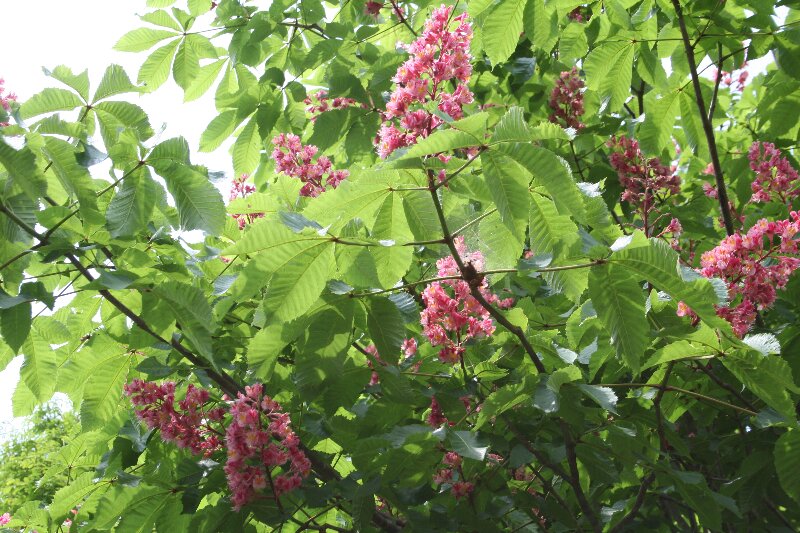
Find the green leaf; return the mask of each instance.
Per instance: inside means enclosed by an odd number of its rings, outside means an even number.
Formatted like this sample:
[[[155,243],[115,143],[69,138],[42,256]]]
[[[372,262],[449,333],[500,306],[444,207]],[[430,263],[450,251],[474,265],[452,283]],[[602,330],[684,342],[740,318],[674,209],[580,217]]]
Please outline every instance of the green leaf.
[[[597,91],[604,104],[608,103],[609,111],[616,111],[621,108],[626,99],[630,94],[634,48],[630,41],[602,41],[595,49],[590,52],[584,64],[587,80],[587,85],[590,90]]]
[[[506,61],[515,50],[523,27],[523,14],[526,2],[518,0],[503,0],[497,4],[487,16],[482,27],[482,37],[483,47],[490,61],[493,66]]]
[[[300,235],[292,231],[283,224],[279,224],[271,219],[258,221],[250,226],[244,235],[237,243],[223,251],[223,255],[233,255],[250,254],[267,251],[274,253],[275,249],[302,242],[306,243],[303,247],[313,246],[315,241],[328,240],[327,238],[314,235]]]
[[[201,66],[193,82],[191,82],[184,95],[184,101],[187,102],[195,100],[205,94],[215,81],[226,62],[226,59],[220,59],[207,65]]]
[[[165,179],[168,190],[175,200],[179,215],[181,228],[187,230],[199,229],[213,235],[219,235],[223,230],[226,216],[224,203],[220,192],[202,173],[189,167],[176,163],[157,173]]]
[[[604,409],[614,414],[617,414],[616,407],[618,399],[616,395],[611,388],[607,387],[583,384],[578,384],[577,386],[582,392],[593,400]]]
[[[370,337],[378,350],[378,354],[387,362],[395,361],[399,357],[401,345],[405,337],[405,329],[402,315],[396,305],[387,298],[375,297],[368,302],[367,326]]]
[[[451,128],[449,129],[439,129],[409,148],[407,152],[403,153],[398,159],[404,159],[420,157],[451,151],[456,149],[482,145],[483,140],[470,133]]]
[[[145,85],[147,90],[151,92],[158,88],[168,79],[175,52],[181,40],[176,39],[153,51],[144,62],[140,68],[138,75],[138,82]]]
[[[642,357],[649,342],[648,336],[649,327],[645,314],[645,295],[637,280],[623,269],[606,265],[592,267],[589,277],[589,293],[598,316],[611,337],[612,344],[616,348],[617,354],[634,373],[638,374]]]
[[[202,152],[211,152],[218,148],[224,141],[228,139],[240,122],[236,110],[229,110],[221,113],[210,122],[200,138],[199,150]]]
[[[101,484],[94,481],[95,471],[89,471],[81,474],[69,484],[56,492],[50,505],[50,513],[52,517],[60,523],[64,519],[70,516],[70,511],[81,506],[84,500],[96,491],[102,487],[108,487],[105,483]]]
[[[464,457],[479,461],[483,461],[488,451],[488,441],[480,436],[479,434],[468,431],[455,431],[448,428],[447,435],[447,439],[449,444],[453,451]]]
[[[140,92],[140,89],[131,82],[123,67],[116,65],[110,65],[106,70],[96,91],[94,97],[94,102],[116,95],[134,92]]]
[[[637,277],[645,279],[677,301],[683,301],[704,321],[711,327],[726,328],[727,323],[716,315],[714,304],[721,303],[715,289],[707,279],[698,277],[692,281],[685,281],[679,272],[679,263],[677,253],[666,243],[658,239],[645,240],[638,230],[630,239],[631,243],[615,252],[611,257],[611,261],[622,266]]]
[[[173,281],[157,285],[154,289],[157,295],[171,306],[175,312],[177,320],[180,322],[190,319],[211,333],[215,328],[213,321],[211,308],[202,290],[196,287],[183,283]]]
[[[200,72],[199,56],[196,49],[187,36],[179,44],[173,65],[173,74],[174,80],[185,92]]]
[[[67,66],[59,65],[51,71],[47,69],[43,69],[45,74],[63,83],[76,91],[84,101],[88,101],[90,85],[87,69],[78,74],[74,74]]]
[[[57,371],[56,354],[50,346],[37,332],[32,331],[20,350],[25,356],[20,375],[28,388],[40,402],[46,402],[51,398],[55,388],[55,378]],[[27,304],[22,304],[16,307],[23,307]]]
[[[30,302],[23,302],[8,308],[0,309],[0,332],[2,335],[2,340],[11,348],[14,353],[18,353],[28,337],[31,329],[31,318],[32,308]]]
[[[800,470],[800,431],[793,429],[787,431],[776,440],[774,454],[774,461],[775,467],[781,487],[796,502],[800,503],[800,478],[797,474]]]
[[[46,181],[39,171],[36,165],[36,156],[28,147],[24,147],[17,151],[0,139],[0,164],[5,167],[13,183],[19,186],[25,193],[29,199],[38,202],[40,197],[45,194],[47,187]]]
[[[261,138],[258,133],[257,123],[254,115],[240,132],[233,148],[233,162],[234,172],[237,176],[244,174],[251,174],[256,168],[260,160],[260,155],[263,145]]]
[[[785,360],[777,356],[765,356],[755,353],[742,351],[738,351],[721,359],[724,365],[745,387],[771,407],[790,420],[794,420],[796,415],[795,408],[791,393],[798,394],[800,390],[795,384],[792,377],[792,370]]]
[[[492,142],[528,142],[532,139],[530,129],[525,121],[522,108],[513,105],[506,113],[498,123],[492,136]]]
[[[52,88],[47,88],[33,96],[23,103],[20,109],[20,115],[25,119],[39,115],[56,111],[68,111],[84,105],[84,102],[73,92],[66,89]]]
[[[150,28],[138,28],[123,35],[115,45],[113,49],[126,52],[140,52],[148,50],[163,40],[180,35],[176,32]]]
[[[163,195],[163,191],[152,178],[148,168],[142,167],[124,179],[120,188],[109,203],[106,213],[106,226],[111,236],[116,238],[126,236],[131,236],[145,228],[158,197]]]
[[[654,154],[660,154],[670,141],[679,107],[679,98],[683,91],[673,90],[649,103],[647,109],[646,118],[640,129],[639,140],[642,149],[645,153]]]
[[[527,0],[523,15],[523,21],[524,31],[534,47],[549,53],[558,38],[558,16],[555,9],[552,5],[545,5],[545,0]]]
[[[497,147],[504,154],[515,161],[531,175],[536,184],[543,185],[555,203],[559,213],[563,215],[570,215],[582,223],[586,223],[587,215],[583,200],[584,196],[576,184],[567,162],[547,149],[535,146],[531,144],[515,143],[507,144],[503,143]]]
[[[693,344],[686,340],[678,340],[656,351],[642,367],[643,370],[661,364],[673,361],[702,356],[707,355],[713,355],[717,352],[706,346]]]
[[[98,208],[96,195],[90,174],[86,168],[78,164],[72,144],[54,137],[47,137],[46,142],[45,153],[52,163],[52,168],[66,189],[77,197],[79,204],[79,210],[81,215],[88,224],[101,224],[103,220]]]
[[[410,267],[413,256],[413,248],[402,244],[410,240],[410,231],[403,206],[403,201],[401,197],[390,193],[386,198],[378,211],[372,233],[374,238],[379,240],[382,245],[373,247],[371,250],[375,260],[378,276],[382,286],[386,288],[391,287],[403,277]]]
[[[103,361],[88,378],[84,387],[83,403],[81,405],[81,424],[84,429],[90,430],[102,427],[104,423],[113,418],[119,410],[119,405],[123,397],[123,387],[127,380],[131,364],[130,356],[126,354],[107,354]]]
[[[139,492],[134,499],[127,505],[119,523],[115,529],[115,533],[148,533],[153,531],[153,527],[157,519],[167,505],[171,503],[175,504],[178,502],[171,502],[169,496],[170,492],[163,488],[147,487],[146,491]]]
[[[159,9],[160,10],[152,11],[140,16],[141,20],[156,25],[171,29],[177,32],[182,32],[182,28],[165,10]]]
[[[319,297],[334,271],[333,247],[331,241],[317,241],[314,245],[295,253],[289,253],[279,259],[280,267],[276,269],[270,280],[265,304],[268,309],[274,311],[276,319],[287,321],[298,317],[306,311]]]
[[[530,207],[530,195],[525,171],[514,161],[508,157],[492,151],[486,151],[480,156],[487,183],[501,219],[508,229],[519,239],[523,239]]]
[[[404,172],[391,171],[369,171],[352,175],[337,188],[322,195],[309,205],[303,212],[306,217],[323,225],[335,223],[337,228],[356,218],[361,218],[366,225],[371,225],[375,213],[381,206],[387,195],[392,194],[389,189],[410,181],[403,180]]]
[[[408,191],[403,197],[403,204],[409,228],[416,240],[430,240],[432,235],[437,235],[441,230],[438,219],[432,199],[427,191]]]

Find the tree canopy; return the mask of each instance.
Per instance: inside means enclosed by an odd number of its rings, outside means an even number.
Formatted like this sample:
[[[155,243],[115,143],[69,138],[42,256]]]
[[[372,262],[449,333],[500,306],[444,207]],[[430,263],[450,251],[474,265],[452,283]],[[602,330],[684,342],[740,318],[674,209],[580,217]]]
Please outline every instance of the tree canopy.
[[[111,64],[96,87],[65,65],[48,70],[55,84],[23,102],[0,89],[0,364],[25,356],[13,403],[15,415],[28,415],[58,392],[68,395],[80,417],[80,432],[55,455],[44,476],[68,476],[58,491],[31,490],[0,519],[12,531],[530,531],[794,531],[800,529],[800,403],[799,166],[800,12],[793,2],[748,0],[617,0],[583,3],[570,0],[368,1],[147,0],[141,26],[119,37],[116,49],[143,55],[138,74]],[[188,101],[213,93],[216,109],[199,141],[203,153],[230,146],[232,177],[194,163],[185,138],[161,139],[135,99],[174,82]],[[747,70],[753,61],[767,65],[762,73]]]

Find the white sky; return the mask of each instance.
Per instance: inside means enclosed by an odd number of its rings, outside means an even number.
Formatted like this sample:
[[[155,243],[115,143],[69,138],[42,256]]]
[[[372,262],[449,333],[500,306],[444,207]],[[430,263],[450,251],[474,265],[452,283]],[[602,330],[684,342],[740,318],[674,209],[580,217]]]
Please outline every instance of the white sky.
[[[124,67],[132,81],[136,82],[138,67],[146,57],[146,53],[125,53],[114,51],[113,46],[124,33],[140,26],[147,26],[135,14],[149,11],[144,0],[78,0],[71,2],[60,0],[13,1],[5,0],[0,3],[3,22],[3,38],[5,45],[0,60],[0,78],[4,78],[6,91],[17,93],[21,102],[46,87],[63,86],[58,82],[44,75],[42,67],[50,69],[63,64],[77,73],[88,68],[92,87],[96,87],[106,67],[111,64],[118,64]],[[149,116],[154,130],[158,132],[163,123],[167,125],[161,139],[182,135],[190,142],[193,162],[206,165],[212,170],[231,172],[230,159],[223,150],[212,154],[198,154],[197,149],[200,135],[208,123],[216,114],[213,104],[213,88],[204,98],[184,104],[182,91],[170,80],[152,95],[129,95],[127,99],[143,107]],[[11,398],[18,378],[21,360],[18,356],[0,375],[0,440],[12,417]],[[197,28],[206,27],[212,16],[207,15],[196,23]]]

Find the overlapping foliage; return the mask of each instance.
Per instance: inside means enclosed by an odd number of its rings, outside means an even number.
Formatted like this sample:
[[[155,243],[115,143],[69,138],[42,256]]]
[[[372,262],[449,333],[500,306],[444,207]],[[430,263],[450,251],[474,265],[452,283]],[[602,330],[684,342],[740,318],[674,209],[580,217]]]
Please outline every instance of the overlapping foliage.
[[[799,136],[800,10],[757,0],[679,1],[472,0],[441,8],[438,3],[279,0],[266,4],[237,0],[148,0],[142,26],[119,38],[118,50],[148,53],[134,81],[119,67],[111,65],[93,93],[87,75],[59,65],[49,73],[59,84],[23,102],[3,101],[0,137],[0,363],[25,356],[13,410],[21,416],[63,391],[80,411],[81,431],[47,473],[71,481],[53,495],[9,510],[5,528],[45,531],[76,529],[91,531],[451,531],[796,530],[800,525],[800,430],[797,425],[800,373],[800,282],[797,275],[796,153]],[[226,207],[217,174],[193,163],[185,139],[158,139],[132,94],[155,90],[172,78],[190,101],[214,90],[217,113],[201,136],[200,151],[214,151],[232,139],[233,186]],[[774,56],[765,73],[746,79],[744,63]],[[90,171],[107,158],[111,163],[108,177]]]

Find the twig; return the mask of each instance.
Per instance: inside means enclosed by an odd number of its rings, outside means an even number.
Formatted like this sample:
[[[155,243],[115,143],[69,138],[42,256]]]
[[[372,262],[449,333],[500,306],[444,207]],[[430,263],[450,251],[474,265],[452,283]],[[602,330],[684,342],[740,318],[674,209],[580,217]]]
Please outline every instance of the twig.
[[[572,480],[571,484],[575,492],[576,498],[584,514],[595,532],[602,532],[602,527],[599,521],[586,497],[580,484],[580,476],[577,464],[577,458],[575,450],[576,445],[568,425],[562,420],[560,423],[564,439],[567,458]]]

